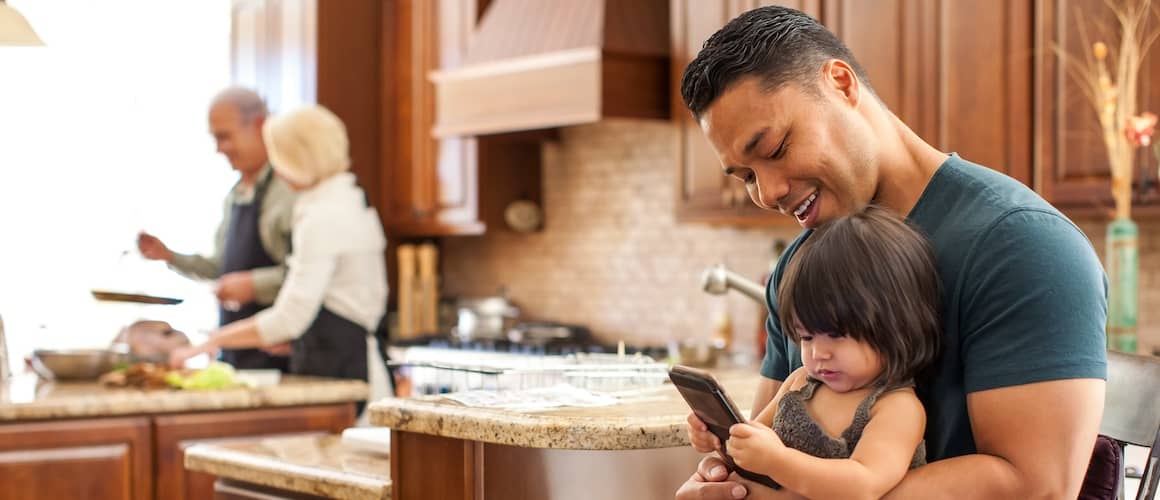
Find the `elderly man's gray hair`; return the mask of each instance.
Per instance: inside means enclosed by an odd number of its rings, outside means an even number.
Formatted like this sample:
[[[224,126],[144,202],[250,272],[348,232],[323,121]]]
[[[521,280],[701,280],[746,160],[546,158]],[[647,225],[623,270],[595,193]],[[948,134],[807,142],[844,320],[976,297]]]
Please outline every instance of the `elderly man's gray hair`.
[[[220,104],[228,104],[236,107],[239,111],[243,122],[248,123],[259,118],[266,118],[268,111],[265,101],[253,90],[245,87],[237,86],[233,86],[225,89],[216,94],[211,102],[211,108]]]

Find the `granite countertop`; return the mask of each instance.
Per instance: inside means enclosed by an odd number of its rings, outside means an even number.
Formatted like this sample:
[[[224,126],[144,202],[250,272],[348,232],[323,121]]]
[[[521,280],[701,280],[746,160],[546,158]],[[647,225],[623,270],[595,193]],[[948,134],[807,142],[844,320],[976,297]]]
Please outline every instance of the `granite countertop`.
[[[387,455],[356,449],[343,443],[338,435],[296,435],[195,445],[185,450],[185,468],[222,477],[290,491],[334,498],[353,499],[389,499],[391,488],[389,461]]]
[[[96,382],[45,382],[31,375],[19,375],[0,385],[0,422],[7,421],[89,417],[206,411],[328,404],[365,400],[369,393],[368,385],[363,381],[291,376],[283,376],[279,384],[265,387],[199,391],[187,390],[150,390],[105,388]]]
[[[556,408],[548,410],[526,411],[471,407],[437,396],[427,396],[409,399],[389,398],[372,403],[369,408],[371,424],[404,431],[529,448],[594,450],[621,450],[662,448],[688,445],[686,419],[690,409],[672,384],[666,383],[661,386],[641,390],[632,395],[621,397],[620,403],[613,406],[589,408]],[[735,403],[747,416],[760,378],[756,369],[741,371],[717,372],[716,376]]]

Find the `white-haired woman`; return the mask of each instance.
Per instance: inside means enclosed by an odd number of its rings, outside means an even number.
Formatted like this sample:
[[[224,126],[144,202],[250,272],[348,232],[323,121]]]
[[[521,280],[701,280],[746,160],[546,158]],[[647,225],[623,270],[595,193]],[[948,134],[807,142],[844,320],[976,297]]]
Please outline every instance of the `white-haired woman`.
[[[274,171],[300,194],[293,211],[291,253],[287,260],[289,273],[273,305],[252,317],[224,325],[201,344],[172,352],[169,365],[179,368],[190,357],[224,348],[271,347],[290,342],[290,372],[294,374],[368,380],[368,353],[377,361],[377,349],[368,349],[368,339],[384,315],[388,295],[384,257],[386,242],[376,210],[369,208],[362,190],[356,185],[354,175],[348,172],[350,166],[348,138],[342,120],[321,106],[307,106],[267,119],[262,130]],[[379,371],[380,362],[370,364],[372,374]]]

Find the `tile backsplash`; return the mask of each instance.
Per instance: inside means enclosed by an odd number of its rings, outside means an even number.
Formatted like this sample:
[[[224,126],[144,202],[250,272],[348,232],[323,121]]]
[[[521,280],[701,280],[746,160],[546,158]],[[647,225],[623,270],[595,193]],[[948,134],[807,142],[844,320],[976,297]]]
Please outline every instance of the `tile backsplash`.
[[[661,344],[670,339],[709,338],[721,309],[729,311],[736,344],[740,349],[751,350],[760,328],[763,307],[733,291],[725,299],[700,291],[700,274],[706,267],[721,261],[740,274],[758,281],[769,267],[775,241],[790,241],[798,232],[794,229],[747,229],[676,222],[675,217],[677,197],[676,130],[666,122],[614,120],[561,130],[560,140],[543,145],[543,198],[546,221],[543,230],[529,235],[491,229],[484,236],[447,238],[442,242],[443,294],[455,296],[493,295],[503,285],[528,318],[584,324],[606,343],[621,339],[634,344]],[[1141,328],[1141,346],[1160,345],[1160,290],[1156,286],[1160,273],[1160,222],[1141,224],[1141,324],[1158,326]],[[1102,254],[1104,223],[1079,220],[1079,224]]]

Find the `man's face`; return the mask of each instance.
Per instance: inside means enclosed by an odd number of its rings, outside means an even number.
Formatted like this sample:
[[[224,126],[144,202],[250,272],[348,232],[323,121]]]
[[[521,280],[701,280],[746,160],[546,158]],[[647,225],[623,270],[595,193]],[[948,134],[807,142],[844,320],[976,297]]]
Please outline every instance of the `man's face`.
[[[811,92],[792,82],[771,93],[764,90],[758,79],[751,77],[736,82],[711,104],[702,115],[700,124],[718,155],[726,174],[745,182],[750,197],[758,206],[794,217],[803,228],[811,228],[860,209],[873,200],[878,184],[877,150],[872,130],[857,110],[857,83],[852,83],[854,90],[843,88],[843,78],[853,79],[853,72],[833,78],[826,74],[832,66],[828,63],[819,80],[819,89]]]
[[[234,169],[244,173],[253,173],[261,169],[267,161],[267,154],[261,135],[262,119],[244,120],[240,110],[234,105],[227,103],[221,103],[211,107],[209,114],[210,131],[215,140],[218,152],[225,155]]]

